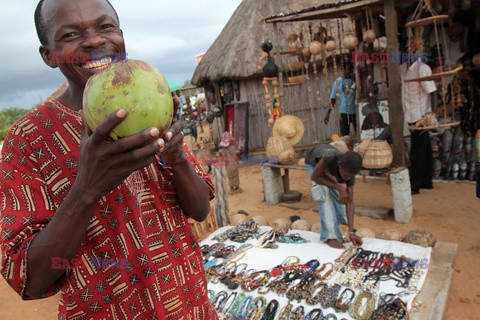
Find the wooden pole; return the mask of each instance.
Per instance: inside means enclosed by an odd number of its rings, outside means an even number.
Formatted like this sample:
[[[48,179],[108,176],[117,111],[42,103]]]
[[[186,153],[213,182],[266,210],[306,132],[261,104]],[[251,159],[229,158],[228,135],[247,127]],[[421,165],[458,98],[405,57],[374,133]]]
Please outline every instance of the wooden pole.
[[[389,81],[388,86],[388,96],[389,120],[392,131],[393,145],[393,163],[399,166],[405,166],[403,129],[404,123],[404,116],[401,98],[401,94],[402,86],[400,76],[400,67],[398,63],[392,63],[389,61],[387,68]],[[395,7],[394,0],[384,0],[384,8],[387,44],[387,51],[390,55],[392,51],[399,51],[398,38],[398,30],[397,15]]]
[[[215,192],[215,212],[217,219],[218,226],[221,227],[229,225],[229,210],[227,186],[228,185],[227,178],[227,171],[225,166],[219,165],[212,165],[214,182]]]

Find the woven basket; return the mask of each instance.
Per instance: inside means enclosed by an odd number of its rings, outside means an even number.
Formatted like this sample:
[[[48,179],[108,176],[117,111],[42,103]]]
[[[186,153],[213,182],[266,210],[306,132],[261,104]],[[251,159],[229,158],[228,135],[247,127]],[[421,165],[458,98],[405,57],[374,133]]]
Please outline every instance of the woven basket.
[[[357,150],[356,150],[360,155],[363,159],[366,150],[369,144],[372,140],[373,139],[364,139],[358,146]]]
[[[387,141],[383,140],[371,140],[366,149],[364,154],[363,161],[363,167],[370,169],[377,169],[388,168],[391,164],[393,160],[393,155],[390,147]]]
[[[289,164],[293,162],[295,158],[295,152],[292,146],[288,140],[285,136],[275,136],[268,139],[266,151],[267,157],[270,158],[274,156],[278,158],[279,163],[284,164]]]

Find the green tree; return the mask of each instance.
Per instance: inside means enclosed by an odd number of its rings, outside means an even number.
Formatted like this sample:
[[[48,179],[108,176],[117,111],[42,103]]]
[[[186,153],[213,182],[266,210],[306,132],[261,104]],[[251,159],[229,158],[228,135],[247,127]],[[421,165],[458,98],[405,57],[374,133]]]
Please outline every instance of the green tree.
[[[19,107],[9,107],[9,108],[1,110],[0,113],[0,140],[4,140],[6,134],[9,130],[13,123],[18,119],[33,109],[27,109]]]

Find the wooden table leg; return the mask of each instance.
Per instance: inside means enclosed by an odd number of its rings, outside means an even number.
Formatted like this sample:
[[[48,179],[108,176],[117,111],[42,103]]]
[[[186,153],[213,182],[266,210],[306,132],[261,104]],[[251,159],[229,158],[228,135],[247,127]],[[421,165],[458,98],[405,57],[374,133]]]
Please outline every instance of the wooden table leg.
[[[282,177],[284,189],[285,192],[290,190],[289,181],[289,169],[284,169],[284,175]]]

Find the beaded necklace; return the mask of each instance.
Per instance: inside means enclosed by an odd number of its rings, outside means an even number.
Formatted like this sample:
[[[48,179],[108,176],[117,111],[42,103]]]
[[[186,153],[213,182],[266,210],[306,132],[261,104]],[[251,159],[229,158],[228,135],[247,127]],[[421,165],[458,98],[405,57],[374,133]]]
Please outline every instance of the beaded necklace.
[[[239,308],[238,312],[235,316],[234,319],[237,320],[245,320],[247,317],[247,313],[251,304],[253,300],[253,297],[251,296],[246,296],[243,301],[240,307]]]
[[[321,302],[322,307],[325,308],[333,307],[337,298],[339,292],[341,288],[341,286],[337,284],[334,285],[330,287],[328,287],[323,295]]]
[[[299,306],[293,310],[290,315],[289,320],[303,320],[305,314],[303,306]]]
[[[281,310],[278,320],[288,320],[291,312],[293,308],[293,306],[289,301],[287,305],[288,306],[283,307]]]
[[[238,294],[231,306],[230,308],[224,310],[224,313],[226,313],[225,318],[225,320],[229,320],[234,318],[234,316],[238,313],[239,309],[243,302],[245,298],[245,294],[241,293],[239,294]]]
[[[353,300],[355,296],[355,292],[349,288],[345,288],[343,292],[340,294],[339,298],[335,300],[334,309],[338,312],[339,312],[343,313],[347,311]],[[348,296],[350,292],[350,297],[348,297]]]
[[[306,300],[307,304],[311,305],[315,305],[319,304],[322,300],[323,296],[325,292],[328,287],[326,283],[320,283],[313,286],[310,293],[307,297]],[[315,291],[319,288],[321,288],[317,294],[315,296]]]
[[[324,318],[322,309],[316,308],[314,309],[313,309],[306,315],[304,320],[323,320]]]
[[[330,313],[326,315],[325,314],[324,320],[337,320],[337,318],[335,314],[331,313]]]
[[[261,319],[260,318],[263,314],[265,310],[266,301],[265,297],[261,296],[260,297],[256,297],[250,304],[249,309],[247,313],[247,319],[257,320]]]
[[[349,309],[349,314],[354,318],[358,320],[368,320],[374,311],[375,310],[376,300],[374,293],[366,291],[364,291],[358,294],[355,300],[352,304]]]
[[[221,291],[216,295],[215,300],[213,304],[214,308],[218,311],[219,310],[221,305],[224,303],[228,296],[228,295],[226,291]]]
[[[274,320],[279,306],[279,304],[277,300],[274,299],[270,301],[267,306],[265,312],[262,317],[261,320]]]
[[[229,310],[232,306],[237,297],[237,292],[232,292],[226,299],[222,300],[222,301],[218,307],[217,312],[223,317],[225,317],[227,310]]]

